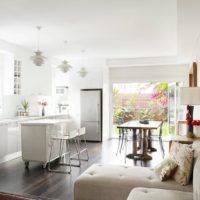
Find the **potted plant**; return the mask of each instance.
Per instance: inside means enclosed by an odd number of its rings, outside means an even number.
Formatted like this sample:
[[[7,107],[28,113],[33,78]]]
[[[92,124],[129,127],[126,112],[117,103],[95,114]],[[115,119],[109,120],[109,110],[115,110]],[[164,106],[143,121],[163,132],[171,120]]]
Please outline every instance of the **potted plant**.
[[[29,104],[27,100],[23,100],[21,103],[22,107],[24,111],[23,114],[24,116],[28,116],[28,112]]]

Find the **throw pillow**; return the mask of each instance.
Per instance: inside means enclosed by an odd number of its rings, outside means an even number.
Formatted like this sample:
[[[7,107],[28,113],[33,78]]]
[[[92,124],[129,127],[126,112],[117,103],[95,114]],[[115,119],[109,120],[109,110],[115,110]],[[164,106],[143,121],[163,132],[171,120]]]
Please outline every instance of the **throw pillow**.
[[[192,145],[177,143],[179,142],[173,142],[170,149],[170,158],[175,161],[178,166],[177,169],[174,174],[173,177],[176,182],[182,185],[186,185],[189,183],[191,175],[193,163],[193,152]]]
[[[173,175],[175,171],[177,166],[176,162],[169,158],[167,158],[164,160],[154,168],[155,173],[158,175],[161,181],[164,181],[171,177]]]
[[[195,164],[198,157],[199,155],[200,157],[200,140],[196,141],[194,141],[192,145],[192,149],[194,150],[194,164]]]

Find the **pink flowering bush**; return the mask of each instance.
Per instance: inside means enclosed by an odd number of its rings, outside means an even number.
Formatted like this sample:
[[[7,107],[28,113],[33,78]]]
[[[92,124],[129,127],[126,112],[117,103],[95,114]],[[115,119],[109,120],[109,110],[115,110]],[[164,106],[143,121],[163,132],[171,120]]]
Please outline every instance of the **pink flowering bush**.
[[[155,86],[154,91],[151,95],[151,99],[153,100],[157,100],[157,101],[161,106],[163,108],[167,108],[168,104],[168,84],[166,83],[160,83],[160,84]]]

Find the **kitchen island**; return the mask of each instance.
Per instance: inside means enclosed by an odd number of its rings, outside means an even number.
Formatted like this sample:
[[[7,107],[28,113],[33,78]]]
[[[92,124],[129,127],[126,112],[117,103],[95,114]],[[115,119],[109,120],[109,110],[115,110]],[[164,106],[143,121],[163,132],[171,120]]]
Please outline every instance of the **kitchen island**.
[[[8,161],[17,158],[21,156],[21,123],[28,121],[36,120],[51,119],[67,119],[69,120],[70,118],[68,114],[56,114],[52,113],[52,114],[44,116],[18,116],[10,118],[1,118],[0,121],[0,163]]]
[[[51,143],[51,139],[52,135],[60,134],[59,133],[59,132],[61,128],[65,128],[67,131],[67,128],[71,120],[69,119],[41,119],[39,120],[34,120],[28,121],[21,123],[21,134],[22,154],[22,158],[25,163],[25,166],[28,167],[30,161],[37,162],[41,163],[45,169],[49,159],[50,149]],[[54,150],[52,153],[52,160],[58,158],[60,145],[58,141],[54,145]]]

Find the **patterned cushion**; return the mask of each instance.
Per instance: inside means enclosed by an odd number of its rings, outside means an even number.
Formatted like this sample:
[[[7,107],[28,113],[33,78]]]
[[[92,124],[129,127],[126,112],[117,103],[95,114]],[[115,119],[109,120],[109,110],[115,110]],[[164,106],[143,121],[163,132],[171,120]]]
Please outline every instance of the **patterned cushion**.
[[[200,188],[199,190],[200,186],[200,180],[199,182],[200,178],[200,156],[199,156],[196,161],[194,168],[193,175],[193,199],[195,200],[199,200],[200,198]]]
[[[185,185],[189,183],[192,170],[193,160],[193,152],[192,145],[177,143],[179,142],[173,142],[170,149],[170,158],[174,160],[178,166],[176,171],[173,177],[176,182],[182,185]]]
[[[164,181],[171,177],[174,173],[177,167],[177,165],[175,161],[169,158],[167,158],[164,160],[154,168],[155,173],[158,175],[161,181]]]
[[[200,155],[200,140],[196,140],[198,141],[194,141],[192,145],[192,147],[194,151],[194,165],[197,159]]]

